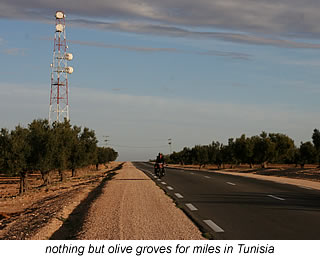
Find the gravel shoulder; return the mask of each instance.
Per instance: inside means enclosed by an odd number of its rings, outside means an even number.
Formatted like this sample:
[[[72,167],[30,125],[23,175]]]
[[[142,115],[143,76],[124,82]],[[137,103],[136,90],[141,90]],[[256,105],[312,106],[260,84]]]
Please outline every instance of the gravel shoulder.
[[[121,170],[118,170],[111,180],[109,180],[103,188],[101,194],[92,204],[83,222],[82,228],[75,235],[74,239],[124,240],[135,240],[139,239],[150,240],[184,240],[189,239],[195,240],[204,239],[198,229],[192,222],[174,203],[152,180],[141,171],[135,168],[130,162],[125,162]]]

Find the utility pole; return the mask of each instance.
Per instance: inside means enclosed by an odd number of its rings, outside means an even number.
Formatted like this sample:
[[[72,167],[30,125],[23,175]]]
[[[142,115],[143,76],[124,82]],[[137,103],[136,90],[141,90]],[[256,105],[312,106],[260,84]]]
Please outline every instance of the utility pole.
[[[109,140],[110,142],[109,136],[102,136],[105,138],[104,140],[106,147]]]
[[[170,138],[169,137],[168,142],[170,151],[170,155],[172,152],[172,139]]]

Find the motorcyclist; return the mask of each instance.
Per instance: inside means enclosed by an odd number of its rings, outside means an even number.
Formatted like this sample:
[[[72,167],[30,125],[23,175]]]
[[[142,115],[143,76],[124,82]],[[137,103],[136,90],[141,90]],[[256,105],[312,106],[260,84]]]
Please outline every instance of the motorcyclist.
[[[161,163],[163,168],[165,163],[164,157],[162,153],[159,153],[156,159],[155,166],[154,165],[155,169],[155,172],[156,174],[158,169],[160,172],[160,167]],[[164,172],[164,167],[163,169],[163,174]]]
[[[163,154],[161,153],[159,153],[156,159],[156,164],[160,163],[164,164],[165,163]]]

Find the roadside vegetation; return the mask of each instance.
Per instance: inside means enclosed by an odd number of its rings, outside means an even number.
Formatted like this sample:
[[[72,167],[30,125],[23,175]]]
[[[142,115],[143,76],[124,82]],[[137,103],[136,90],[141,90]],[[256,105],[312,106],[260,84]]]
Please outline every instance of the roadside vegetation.
[[[267,168],[269,163],[276,164],[295,164],[296,168],[299,164],[303,168],[307,164],[319,164],[320,158],[320,130],[314,129],[312,136],[312,141],[301,143],[299,147],[295,146],[293,139],[284,134],[278,133],[269,133],[263,132],[259,135],[247,137],[243,134],[238,138],[230,138],[227,145],[215,141],[207,145],[197,145],[192,148],[185,147],[184,149],[178,152],[174,152],[166,157],[168,163],[179,164],[183,165],[188,164],[199,165],[200,168],[208,164],[216,165],[220,168],[225,168],[227,163],[231,168],[243,164],[247,164],[251,168],[258,165],[258,167]]]
[[[40,173],[43,181],[43,186],[47,186],[51,184],[51,176],[53,172],[58,172],[61,183],[66,180],[66,171],[72,171],[72,177],[75,177],[78,169],[92,165],[95,165],[97,170],[100,164],[104,164],[117,159],[118,153],[111,148],[97,146],[98,142],[94,131],[86,127],[73,126],[66,120],[61,123],[54,122],[51,126],[47,120],[38,119],[32,122],[26,127],[16,126],[14,130],[10,131],[4,128],[0,129],[0,173],[7,176],[20,177],[20,194],[25,193],[28,189],[28,175],[35,172]]]

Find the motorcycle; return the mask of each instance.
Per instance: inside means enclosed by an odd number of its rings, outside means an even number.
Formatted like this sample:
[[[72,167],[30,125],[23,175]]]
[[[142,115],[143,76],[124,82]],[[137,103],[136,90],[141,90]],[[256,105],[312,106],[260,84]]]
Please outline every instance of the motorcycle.
[[[154,171],[156,176],[161,179],[165,174],[165,170],[164,165],[163,163],[156,163],[154,166]]]

